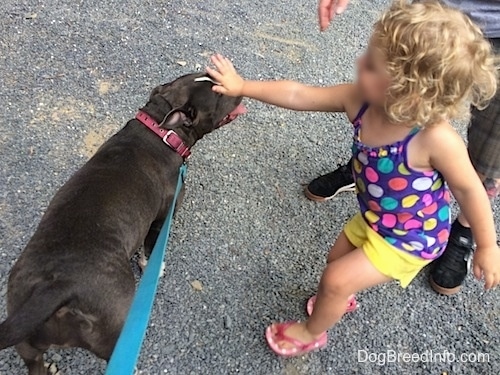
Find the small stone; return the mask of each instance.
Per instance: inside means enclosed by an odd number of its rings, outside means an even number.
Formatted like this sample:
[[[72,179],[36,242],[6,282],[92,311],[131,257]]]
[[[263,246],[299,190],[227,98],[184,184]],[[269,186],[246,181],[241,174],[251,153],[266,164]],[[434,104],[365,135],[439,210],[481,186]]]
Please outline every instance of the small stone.
[[[200,70],[201,68],[201,64],[196,64],[195,67],[196,70]]]
[[[55,362],[58,362],[62,360],[62,356],[60,354],[56,353],[50,358]]]
[[[183,67],[187,65],[187,62],[185,61],[179,60],[178,62],[177,60],[177,64]]]
[[[37,13],[30,13],[25,15],[25,19],[27,19],[28,20],[37,18]]]
[[[192,288],[198,291],[202,291],[203,290],[203,286],[201,282],[199,280],[195,280],[191,282],[191,284]]]
[[[232,326],[232,320],[230,316],[225,316],[224,319],[224,325],[225,329],[230,329]]]

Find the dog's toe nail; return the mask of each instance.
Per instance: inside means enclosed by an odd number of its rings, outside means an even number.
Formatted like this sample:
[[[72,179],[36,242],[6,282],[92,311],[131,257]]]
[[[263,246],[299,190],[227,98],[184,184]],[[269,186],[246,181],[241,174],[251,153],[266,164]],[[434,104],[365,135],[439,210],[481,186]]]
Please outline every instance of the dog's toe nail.
[[[160,273],[160,277],[163,277],[165,274],[166,265],[164,261],[163,260],[161,267]]]

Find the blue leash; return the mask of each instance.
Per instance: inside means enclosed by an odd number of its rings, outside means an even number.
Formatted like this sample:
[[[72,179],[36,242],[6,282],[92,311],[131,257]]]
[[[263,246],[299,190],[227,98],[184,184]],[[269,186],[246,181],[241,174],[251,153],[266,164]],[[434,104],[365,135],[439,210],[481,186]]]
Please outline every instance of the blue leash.
[[[166,252],[175,206],[187,172],[187,165],[183,164],[180,168],[174,198],[149,259],[146,269],[141,279],[127,317],[125,323],[106,370],[105,375],[132,375],[135,370],[135,366],[140,353],[141,347],[146,331],[152,309],[162,267],[162,263]]]

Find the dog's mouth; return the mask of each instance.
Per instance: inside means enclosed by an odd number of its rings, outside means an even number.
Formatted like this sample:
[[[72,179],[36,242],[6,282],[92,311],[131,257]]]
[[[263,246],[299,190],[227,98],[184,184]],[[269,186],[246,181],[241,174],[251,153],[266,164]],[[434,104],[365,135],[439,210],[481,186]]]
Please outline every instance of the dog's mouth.
[[[239,115],[247,113],[247,109],[244,105],[240,103],[235,109],[222,119],[222,121],[218,124],[218,128],[229,123],[236,119]]]

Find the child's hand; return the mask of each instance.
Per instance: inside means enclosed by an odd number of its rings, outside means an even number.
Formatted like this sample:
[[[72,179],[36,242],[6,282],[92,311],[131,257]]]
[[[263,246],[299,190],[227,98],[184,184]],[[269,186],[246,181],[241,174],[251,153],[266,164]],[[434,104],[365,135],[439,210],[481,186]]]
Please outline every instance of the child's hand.
[[[217,70],[207,67],[206,70],[209,75],[216,81],[220,83],[220,85],[214,85],[212,89],[218,93],[230,96],[242,96],[244,80],[241,76],[239,76],[230,60],[219,54],[211,56],[211,60],[217,69]]]
[[[484,277],[485,285],[485,289],[495,288],[500,282],[500,249],[497,247],[490,247],[480,248],[478,247],[474,253],[473,264],[473,272],[476,279],[480,280],[481,276]]]

